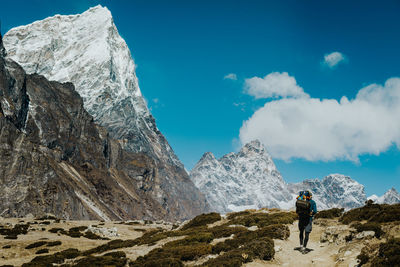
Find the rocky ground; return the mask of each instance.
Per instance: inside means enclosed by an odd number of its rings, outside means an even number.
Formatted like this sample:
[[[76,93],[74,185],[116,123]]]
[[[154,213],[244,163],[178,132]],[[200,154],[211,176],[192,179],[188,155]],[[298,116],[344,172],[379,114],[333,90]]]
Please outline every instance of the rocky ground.
[[[214,213],[201,215],[190,221],[174,224],[165,222],[137,221],[65,221],[49,216],[45,218],[14,218],[0,219],[0,266],[45,266],[51,264],[66,266],[243,266],[251,267],[270,266],[315,266],[357,266],[361,263],[365,266],[396,266],[400,252],[400,220],[399,205],[377,205],[373,204],[341,214],[341,210],[330,213],[321,214],[323,218],[315,218],[308,246],[310,250],[306,255],[293,248],[298,247],[298,232],[296,216],[293,212],[285,212],[275,209],[254,210],[229,214],[224,216]],[[373,217],[366,218],[366,214]],[[374,210],[380,209],[380,213]]]

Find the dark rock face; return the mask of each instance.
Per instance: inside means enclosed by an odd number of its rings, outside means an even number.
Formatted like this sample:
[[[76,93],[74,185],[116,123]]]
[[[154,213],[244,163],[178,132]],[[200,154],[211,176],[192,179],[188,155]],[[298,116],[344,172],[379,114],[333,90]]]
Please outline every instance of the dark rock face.
[[[204,198],[193,185],[185,171],[177,167],[172,173],[170,166],[165,166],[142,153],[129,152],[121,148],[120,142],[110,138],[106,130],[95,124],[92,117],[84,109],[82,100],[71,83],[50,82],[40,75],[27,75],[18,64],[4,57],[3,48],[0,37],[0,190],[0,216],[17,217],[33,214],[35,216],[50,212],[65,219],[102,219],[107,220],[143,218],[173,220],[190,218],[207,210],[207,205]]]

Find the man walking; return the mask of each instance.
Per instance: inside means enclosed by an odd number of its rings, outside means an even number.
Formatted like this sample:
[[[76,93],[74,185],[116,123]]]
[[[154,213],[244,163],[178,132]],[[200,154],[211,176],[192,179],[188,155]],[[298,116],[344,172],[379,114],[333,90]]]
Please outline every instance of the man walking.
[[[312,230],[312,224],[313,216],[317,213],[317,209],[316,204],[314,200],[312,200],[312,193],[309,191],[301,191],[297,197],[296,206],[296,212],[299,216],[299,221],[298,225],[300,233],[299,236],[300,242],[300,246],[299,250],[304,254],[310,251],[306,248],[309,239],[309,235]]]

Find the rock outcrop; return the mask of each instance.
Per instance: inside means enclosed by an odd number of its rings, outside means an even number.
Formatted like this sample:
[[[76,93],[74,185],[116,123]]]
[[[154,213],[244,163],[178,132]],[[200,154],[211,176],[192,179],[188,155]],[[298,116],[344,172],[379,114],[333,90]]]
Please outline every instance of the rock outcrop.
[[[38,74],[26,74],[21,66],[9,58],[4,57],[5,53],[0,35],[0,193],[0,217],[19,217],[29,214],[38,215],[49,213],[68,219],[90,219],[113,220],[139,218],[173,220],[190,218],[203,212],[207,206],[203,197],[194,186],[183,169],[176,166],[172,174],[162,170],[156,160],[146,153],[125,150],[120,141],[111,138],[106,129],[97,125],[91,115],[85,110],[83,100],[75,90],[73,84],[50,81]]]

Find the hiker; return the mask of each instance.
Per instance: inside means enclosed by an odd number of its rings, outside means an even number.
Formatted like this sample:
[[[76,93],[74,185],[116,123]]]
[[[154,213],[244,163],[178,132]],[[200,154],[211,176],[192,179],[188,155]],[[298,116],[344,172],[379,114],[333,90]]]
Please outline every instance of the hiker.
[[[317,213],[317,209],[316,204],[314,200],[312,200],[312,193],[309,191],[301,191],[297,197],[296,206],[296,212],[299,216],[299,221],[298,225],[300,233],[299,235],[300,241],[300,246],[299,250],[304,254],[310,251],[306,249],[309,238],[309,235],[312,230],[312,224],[313,216]],[[303,235],[305,231],[305,236]]]

